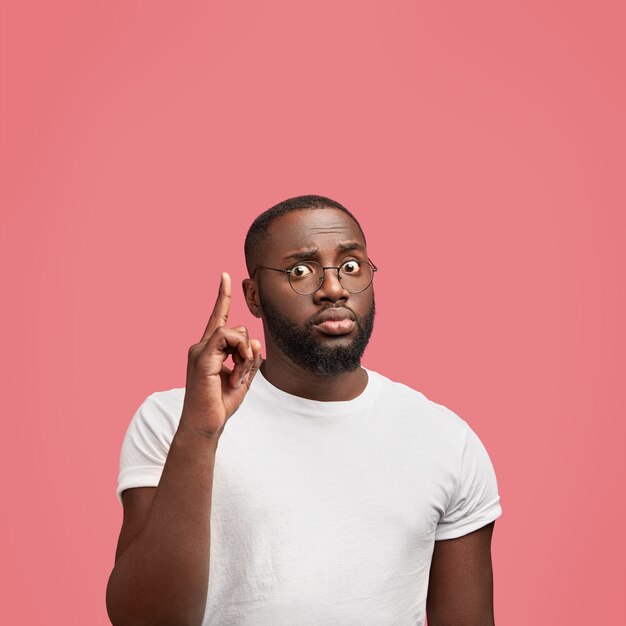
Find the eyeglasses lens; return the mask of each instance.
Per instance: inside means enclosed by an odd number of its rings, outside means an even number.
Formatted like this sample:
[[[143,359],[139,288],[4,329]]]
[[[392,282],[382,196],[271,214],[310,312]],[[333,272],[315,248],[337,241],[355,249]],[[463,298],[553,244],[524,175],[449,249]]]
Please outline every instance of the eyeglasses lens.
[[[306,295],[314,293],[323,284],[325,269],[317,262],[308,261],[294,267],[289,274],[289,280],[292,287],[299,294]],[[341,284],[349,293],[359,293],[369,287],[373,278],[373,270],[368,262],[351,260],[344,263],[340,268],[338,273]],[[327,271],[338,271],[332,268]]]

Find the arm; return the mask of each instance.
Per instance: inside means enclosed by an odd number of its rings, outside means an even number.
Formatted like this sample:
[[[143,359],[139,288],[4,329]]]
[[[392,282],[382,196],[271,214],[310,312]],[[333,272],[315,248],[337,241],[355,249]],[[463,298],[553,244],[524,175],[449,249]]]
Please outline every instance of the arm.
[[[217,440],[184,434],[179,431],[173,440],[158,488],[129,489],[123,492],[124,517],[117,548],[116,561],[107,589],[107,607],[111,621],[116,626],[152,624],[200,624],[204,613],[209,573],[210,523],[213,473]]]
[[[129,489],[122,494],[124,518],[117,549],[116,560],[107,589],[107,609],[113,626],[175,625],[193,626],[203,621],[209,578],[210,524],[213,477],[218,440],[228,419],[240,405],[261,362],[260,342],[249,339],[245,328],[225,328],[230,306],[230,278],[223,275],[217,302],[201,341],[190,348],[184,404],[179,425],[169,450],[158,487]],[[232,371],[225,367],[224,362],[230,354],[235,364]]]
[[[436,541],[431,565],[427,603],[428,626],[494,626],[493,601],[493,580],[491,556],[491,540],[494,526],[493,522],[480,529],[458,538]]]

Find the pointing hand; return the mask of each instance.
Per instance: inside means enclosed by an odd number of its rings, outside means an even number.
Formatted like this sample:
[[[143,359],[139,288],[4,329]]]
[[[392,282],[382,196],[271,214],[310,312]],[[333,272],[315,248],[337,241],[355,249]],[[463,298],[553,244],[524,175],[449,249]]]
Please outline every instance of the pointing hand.
[[[222,434],[226,421],[237,410],[250,387],[252,381],[262,362],[260,341],[249,338],[247,329],[243,326],[230,328],[226,326],[230,310],[231,300],[231,279],[227,273],[222,273],[218,296],[213,310],[201,339],[198,343],[191,346],[188,353],[187,377],[184,404],[179,428],[198,431],[208,436],[218,438]],[[230,355],[233,363],[232,370],[225,363]]]

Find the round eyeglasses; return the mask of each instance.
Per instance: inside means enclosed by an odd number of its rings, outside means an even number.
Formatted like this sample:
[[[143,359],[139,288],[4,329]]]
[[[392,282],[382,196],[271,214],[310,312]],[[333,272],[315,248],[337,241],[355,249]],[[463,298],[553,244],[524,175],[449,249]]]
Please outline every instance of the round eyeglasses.
[[[253,277],[257,269],[266,269],[287,274],[290,285],[295,292],[301,295],[310,295],[316,292],[323,284],[326,270],[332,269],[337,271],[337,277],[344,289],[353,295],[366,290],[372,283],[374,274],[378,269],[369,259],[365,261],[357,260],[347,260],[339,266],[323,266],[319,263],[314,261],[303,261],[287,269],[280,269],[257,265],[251,275]]]

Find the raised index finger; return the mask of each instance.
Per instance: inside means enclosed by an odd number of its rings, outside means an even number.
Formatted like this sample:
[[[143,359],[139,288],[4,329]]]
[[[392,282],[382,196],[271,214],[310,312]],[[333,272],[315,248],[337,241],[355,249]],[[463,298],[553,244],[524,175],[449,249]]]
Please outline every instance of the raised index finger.
[[[230,310],[231,298],[231,280],[229,274],[225,272],[221,275],[219,291],[217,299],[203,335],[201,341],[207,340],[213,334],[217,328],[223,326],[227,323]]]

